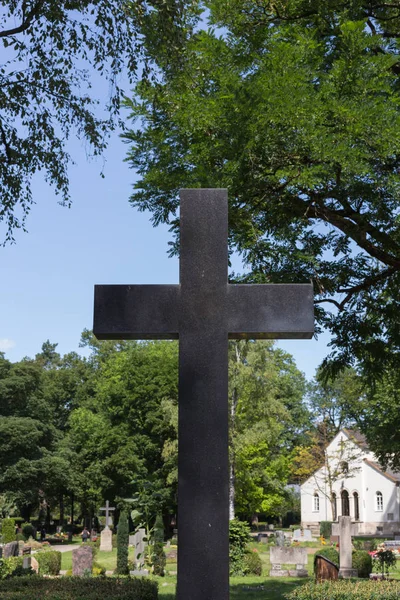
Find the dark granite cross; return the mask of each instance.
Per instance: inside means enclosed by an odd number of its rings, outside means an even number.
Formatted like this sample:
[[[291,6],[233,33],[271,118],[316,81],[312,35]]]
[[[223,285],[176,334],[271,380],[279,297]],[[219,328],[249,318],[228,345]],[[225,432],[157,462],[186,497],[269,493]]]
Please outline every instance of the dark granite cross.
[[[95,285],[94,333],[98,339],[179,339],[178,531],[179,545],[177,600],[228,600],[229,594],[228,491],[229,487],[228,444],[228,338],[311,338],[313,331],[313,290],[311,284],[230,285],[227,280],[228,266],[228,212],[227,191],[223,189],[189,189],[181,191],[180,226],[180,285]]]

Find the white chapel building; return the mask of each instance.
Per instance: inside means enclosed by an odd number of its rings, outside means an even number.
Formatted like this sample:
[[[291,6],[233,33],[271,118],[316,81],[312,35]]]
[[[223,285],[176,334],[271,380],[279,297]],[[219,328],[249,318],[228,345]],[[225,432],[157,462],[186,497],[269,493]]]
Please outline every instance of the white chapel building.
[[[365,436],[354,430],[342,429],[326,448],[326,464],[301,485],[301,517],[302,527],[315,529],[321,521],[336,521],[340,515],[351,516],[353,522],[359,523],[359,534],[375,535],[400,533],[400,474],[381,467],[373,453],[369,451]],[[329,501],[332,492],[333,502]]]

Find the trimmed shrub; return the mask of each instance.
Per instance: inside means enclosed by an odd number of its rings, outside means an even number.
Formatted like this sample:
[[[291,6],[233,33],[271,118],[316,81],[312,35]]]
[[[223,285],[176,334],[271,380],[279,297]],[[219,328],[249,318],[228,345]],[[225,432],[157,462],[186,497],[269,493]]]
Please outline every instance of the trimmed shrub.
[[[316,570],[316,559],[317,555],[325,557],[339,567],[339,553],[335,548],[331,547],[326,547],[317,551],[314,558],[314,574]]]
[[[298,587],[285,597],[289,600],[389,600],[398,600],[400,591],[400,583],[397,581],[361,581],[353,582],[349,580],[339,580],[335,581],[328,581],[317,584],[313,582],[307,583]]]
[[[1,532],[2,540],[3,544],[5,544],[16,540],[15,525],[15,520],[11,518],[4,518],[1,523]]]
[[[244,556],[245,554],[246,546],[250,539],[250,529],[247,522],[242,522],[235,518],[229,522],[229,551],[230,571],[230,575],[243,575],[245,572]]]
[[[353,568],[358,570],[358,578],[369,578],[369,576],[372,571],[372,559],[370,555],[367,551],[363,550],[357,550],[352,553],[352,564]]]
[[[97,600],[101,599],[114,600],[158,600],[158,583],[145,578],[122,579],[97,577],[93,578],[67,577],[56,579],[43,578],[36,576],[30,577],[20,577],[0,582],[0,596],[2,600],[36,600],[40,599],[53,600]]]
[[[35,557],[39,564],[39,571],[40,575],[58,575],[61,567],[61,559],[62,557],[61,552],[57,551],[50,550],[46,551],[38,552]]]
[[[321,521],[320,524],[320,535],[324,537],[325,538],[330,538],[332,534],[332,522],[330,521]]]
[[[121,575],[129,575],[128,560],[129,531],[129,526],[127,513],[124,511],[122,511],[119,519],[117,533],[117,563],[116,574]]]
[[[21,527],[22,529],[22,533],[24,537],[25,541],[27,541],[31,536],[33,539],[35,532],[35,530],[32,524],[25,522],[27,523],[23,523]]]
[[[261,576],[262,572],[262,563],[261,558],[259,554],[256,550],[251,551],[247,550],[244,556],[244,570],[245,574],[249,574],[254,575]]]

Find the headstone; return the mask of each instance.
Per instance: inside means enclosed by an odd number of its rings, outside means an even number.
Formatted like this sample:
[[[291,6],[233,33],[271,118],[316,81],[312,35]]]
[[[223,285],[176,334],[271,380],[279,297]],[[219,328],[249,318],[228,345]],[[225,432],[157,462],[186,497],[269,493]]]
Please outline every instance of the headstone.
[[[339,535],[340,564],[339,577],[346,578],[357,577],[358,575],[357,569],[352,569],[352,537],[358,533],[358,524],[351,524],[351,516],[340,516],[337,523],[332,523],[332,535]]]
[[[312,541],[312,534],[310,529],[298,529],[293,532],[293,541]]]
[[[100,540],[100,551],[106,551],[111,552],[112,550],[112,532],[113,531],[108,528],[105,529],[101,531]]]
[[[86,545],[82,545],[72,551],[72,572],[73,576],[84,576],[92,572],[93,558],[93,547]]]
[[[268,284],[262,285],[228,284],[228,210],[227,191],[222,189],[181,190],[180,223],[180,285],[99,285],[95,289],[94,333],[98,339],[179,339],[178,509],[180,554],[178,569],[177,600],[229,600],[229,483],[228,338],[311,338],[314,332],[313,313],[313,288],[311,284]]]
[[[338,578],[339,568],[331,561],[325,557],[319,555],[315,555],[315,570],[316,578],[317,582],[328,580],[337,580]]]
[[[272,567],[270,574],[271,577],[291,576],[292,577],[308,577],[308,572],[306,568],[308,559],[307,548],[291,547],[292,548],[274,546],[270,548],[270,560]],[[295,565],[295,568],[291,569],[282,569],[282,565]]]
[[[281,547],[285,546],[284,545],[284,532],[280,530],[277,530],[275,534],[275,540],[276,546]]]
[[[37,560],[33,555],[31,558],[31,569],[37,573],[38,575],[39,571],[39,564]]]
[[[387,549],[394,550],[395,548],[397,551],[400,547],[400,540],[388,540],[384,542],[384,546],[386,550]]]
[[[12,557],[19,556],[19,543],[18,541],[14,541],[6,544],[3,548],[3,555],[4,559],[6,559]]]
[[[268,543],[269,537],[267,533],[258,533],[257,537],[257,541],[260,543]]]
[[[30,569],[31,567],[31,556],[29,555],[24,555],[23,560],[23,569]]]
[[[136,566],[139,570],[143,568],[144,562],[144,556],[145,548],[147,544],[144,540],[146,536],[146,531],[144,528],[140,528],[134,535],[134,539],[135,557]]]

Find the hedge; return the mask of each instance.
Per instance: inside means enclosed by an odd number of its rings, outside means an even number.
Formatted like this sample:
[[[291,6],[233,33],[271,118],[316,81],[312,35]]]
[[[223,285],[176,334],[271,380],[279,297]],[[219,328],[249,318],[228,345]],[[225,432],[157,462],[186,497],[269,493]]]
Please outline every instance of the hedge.
[[[61,552],[57,551],[42,551],[35,554],[35,557],[39,564],[39,573],[42,575],[58,575],[61,568]]]
[[[0,581],[11,577],[27,575],[27,570],[23,568],[23,556],[19,557],[11,557],[4,559],[0,559]]]
[[[321,521],[320,524],[320,535],[324,537],[325,538],[330,538],[332,534],[332,522],[330,521]]]
[[[114,600],[158,600],[158,586],[156,582],[142,578],[125,579],[87,578],[74,577],[54,579],[42,578],[38,576],[21,577],[0,582],[0,594],[1,600],[48,600],[97,600],[101,599]]]
[[[262,561],[260,556],[258,552],[253,550],[254,551],[247,551],[244,556],[244,570],[245,574],[250,574],[260,576],[262,575]]]
[[[297,588],[285,596],[289,600],[399,600],[400,592],[400,582],[396,581],[360,581],[354,582],[347,580],[339,580],[315,584],[317,583],[308,583]]]

